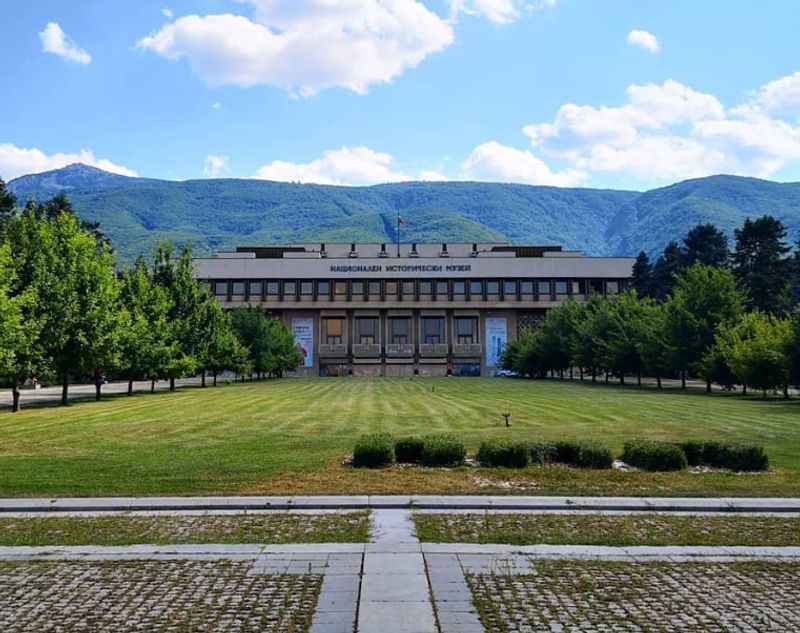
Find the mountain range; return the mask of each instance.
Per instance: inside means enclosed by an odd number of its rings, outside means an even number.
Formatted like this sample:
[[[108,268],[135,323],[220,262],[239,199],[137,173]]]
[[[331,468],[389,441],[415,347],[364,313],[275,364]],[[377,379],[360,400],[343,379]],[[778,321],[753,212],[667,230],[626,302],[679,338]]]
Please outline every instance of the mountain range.
[[[771,213],[786,225],[793,242],[800,231],[800,183],[778,183],[759,179],[721,175],[695,179],[644,192],[472,182],[407,182],[358,187],[291,183],[246,179],[211,179],[174,181],[122,176],[77,163],[57,170],[19,177],[8,184],[22,204],[32,198],[40,201],[64,191],[81,217],[99,223],[124,263],[153,249],[160,240],[170,240],[179,245],[191,241],[196,254],[243,245],[301,242],[395,242],[398,212],[403,217],[400,239],[405,242],[505,241],[530,244],[558,244],[594,255],[635,255],[642,249],[654,256],[672,239],[680,240],[696,223],[712,222],[730,235],[747,218]]]

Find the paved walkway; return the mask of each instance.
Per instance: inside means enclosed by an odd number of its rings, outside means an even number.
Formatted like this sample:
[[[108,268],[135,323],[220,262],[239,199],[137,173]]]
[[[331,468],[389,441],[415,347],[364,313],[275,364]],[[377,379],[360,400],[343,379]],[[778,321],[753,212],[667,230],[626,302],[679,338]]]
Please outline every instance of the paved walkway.
[[[0,499],[0,512],[176,511],[321,510],[331,509],[346,510],[358,509],[471,510],[562,511],[755,512],[800,513],[800,498],[684,498],[652,497],[602,497],[504,496],[426,496],[422,495],[398,496],[282,496],[212,497],[124,497],[90,498],[14,498]]]

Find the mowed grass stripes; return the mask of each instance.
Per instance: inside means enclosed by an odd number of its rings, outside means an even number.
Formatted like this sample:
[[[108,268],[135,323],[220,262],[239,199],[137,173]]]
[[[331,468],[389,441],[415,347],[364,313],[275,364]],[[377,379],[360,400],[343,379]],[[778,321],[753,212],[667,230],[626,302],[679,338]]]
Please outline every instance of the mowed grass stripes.
[[[176,392],[114,397],[99,403],[85,402],[66,408],[50,407],[25,410],[18,414],[0,413],[0,495],[210,494],[215,493],[407,493],[506,492],[548,494],[671,494],[800,495],[800,401],[764,400],[732,394],[704,394],[551,381],[495,379],[387,379],[285,379]],[[519,472],[465,469],[358,472],[340,466],[359,434],[378,431],[401,435],[452,432],[463,438],[471,452],[486,438],[502,436],[522,440],[573,438],[600,440],[619,452],[625,439],[639,437],[669,440],[704,438],[764,444],[776,471],[765,475],[704,474],[585,473],[556,468],[532,468]],[[512,412],[513,426],[506,429],[502,413]],[[490,482],[476,482],[476,474]]]

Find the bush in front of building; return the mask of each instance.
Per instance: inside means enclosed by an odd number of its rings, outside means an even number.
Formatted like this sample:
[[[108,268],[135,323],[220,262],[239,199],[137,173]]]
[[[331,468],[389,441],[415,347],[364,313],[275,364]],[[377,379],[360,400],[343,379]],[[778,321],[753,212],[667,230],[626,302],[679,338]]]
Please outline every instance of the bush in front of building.
[[[424,439],[421,461],[424,466],[455,466],[463,464],[466,454],[466,450],[463,442],[455,436],[447,434],[430,435]]]
[[[609,448],[596,442],[580,441],[559,441],[554,444],[554,457],[552,461],[580,468],[603,469],[610,469],[613,464],[613,454]]]
[[[529,465],[530,461],[530,450],[529,445],[523,442],[517,442],[505,439],[495,439],[485,441],[481,444],[477,455],[477,459],[482,466],[516,468],[523,468]]]
[[[762,446],[749,444],[738,444],[715,441],[687,441],[680,445],[686,456],[689,466],[706,466],[720,468],[724,468],[735,471],[766,471],[769,466],[769,460]]]
[[[395,457],[398,463],[418,463],[421,461],[424,447],[424,440],[419,437],[405,437],[397,440],[394,445]]]
[[[533,442],[528,445],[530,456],[531,463],[541,465],[545,465],[556,461],[557,451],[555,443],[549,442]]]
[[[395,457],[394,452],[394,444],[390,435],[383,433],[376,433],[362,436],[356,442],[353,454],[353,466],[359,468],[377,468],[389,465],[393,463]]]
[[[672,443],[649,440],[633,440],[625,443],[621,459],[626,463],[637,468],[648,471],[677,471],[685,469],[688,465],[686,455],[680,446]]]

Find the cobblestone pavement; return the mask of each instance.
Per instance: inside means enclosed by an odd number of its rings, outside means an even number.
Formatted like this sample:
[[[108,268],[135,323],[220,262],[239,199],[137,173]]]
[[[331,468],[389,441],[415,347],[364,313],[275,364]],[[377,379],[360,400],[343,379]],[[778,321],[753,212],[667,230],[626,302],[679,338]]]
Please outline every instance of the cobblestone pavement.
[[[77,633],[119,633],[133,631],[188,633],[220,631],[242,633],[256,632],[299,633],[308,631],[322,582],[320,574],[248,574],[252,567],[252,561],[206,560],[202,561],[172,560],[168,561],[59,562],[0,562],[0,631],[7,633]]]
[[[688,562],[675,563],[663,562],[643,563],[588,561],[529,561],[510,560],[508,570],[467,574],[467,581],[487,633],[561,631],[565,633],[613,631],[636,632],[666,631],[719,632],[779,632],[800,631],[800,564],[793,562],[752,562],[730,563]]]

